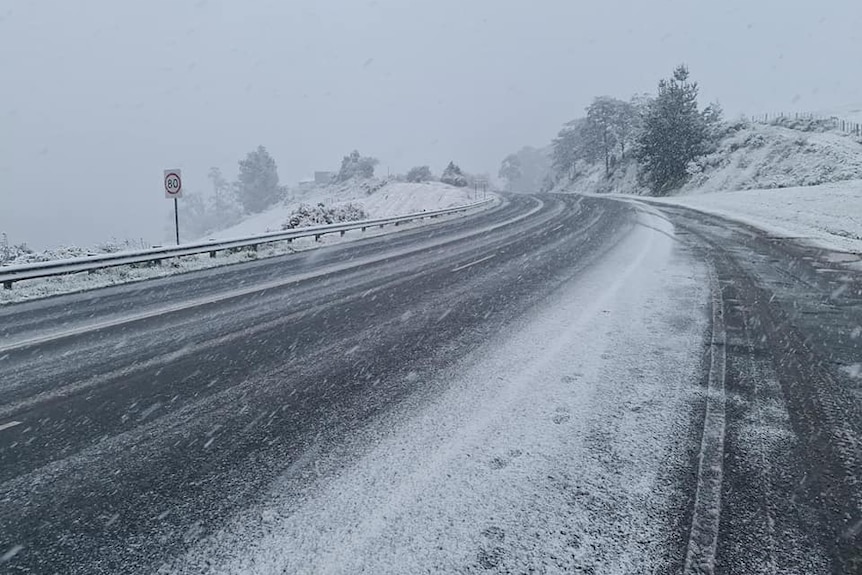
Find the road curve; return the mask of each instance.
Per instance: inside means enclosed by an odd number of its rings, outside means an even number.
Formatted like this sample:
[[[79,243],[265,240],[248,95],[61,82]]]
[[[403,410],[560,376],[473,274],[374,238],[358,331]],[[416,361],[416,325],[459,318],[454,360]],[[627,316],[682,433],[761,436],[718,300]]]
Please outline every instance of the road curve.
[[[504,572],[807,574],[860,572],[862,541],[862,393],[859,386],[862,343],[862,277],[846,256],[789,243],[755,229],[686,209],[575,195],[513,196],[488,211],[411,230],[285,256],[0,308],[0,573],[305,573]]]
[[[501,207],[477,215],[395,234],[272,259],[5,307],[0,312],[0,550],[15,551],[1,567],[20,572],[109,573],[146,571],[187,547],[199,531],[213,531],[234,511],[250,504],[262,487],[307,457],[309,446],[334,445],[357,423],[397,407],[405,397],[429,391],[412,389],[401,375],[445,367],[508,323],[610,247],[633,225],[630,208],[572,197],[510,197]]]

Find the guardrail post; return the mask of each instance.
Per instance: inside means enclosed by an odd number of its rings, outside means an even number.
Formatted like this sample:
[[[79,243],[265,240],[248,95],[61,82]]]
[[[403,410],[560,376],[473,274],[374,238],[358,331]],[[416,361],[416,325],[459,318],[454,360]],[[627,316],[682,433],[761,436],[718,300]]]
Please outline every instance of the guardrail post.
[[[345,236],[346,230],[341,230],[340,235],[341,237]]]
[[[322,234],[315,234],[315,242],[319,242]]]
[[[212,258],[216,258],[216,251],[210,251],[209,253],[209,257]]]

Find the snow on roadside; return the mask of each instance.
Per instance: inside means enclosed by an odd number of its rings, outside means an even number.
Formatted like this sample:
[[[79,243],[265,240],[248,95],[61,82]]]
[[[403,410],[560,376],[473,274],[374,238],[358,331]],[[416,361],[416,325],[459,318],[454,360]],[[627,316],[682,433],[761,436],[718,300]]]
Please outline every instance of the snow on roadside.
[[[816,186],[724,192],[666,198],[641,198],[653,203],[680,205],[751,225],[777,235],[801,240],[830,250],[862,254],[862,179]]]
[[[321,202],[328,206],[336,206],[348,203],[356,203],[362,206],[371,218],[380,218],[444,208],[467,204],[473,202],[472,190],[457,188],[437,182],[413,184],[409,183],[389,183],[371,194],[367,194],[364,187],[355,182],[333,186],[325,186],[305,191],[289,201],[282,203],[260,214],[253,215],[236,225],[207,236],[208,238],[223,239],[246,236],[281,230],[282,225],[301,204],[315,204]]]
[[[437,182],[425,183],[391,183],[373,194],[358,201],[372,217],[388,217],[405,214],[441,209],[474,202],[483,199],[471,189],[465,188],[458,188]]]
[[[372,228],[362,232],[356,230],[348,232],[344,237],[335,234],[323,235],[318,243],[312,238],[299,238],[290,244],[283,242],[261,245],[257,251],[217,252],[216,258],[210,258],[207,253],[168,259],[157,265],[142,264],[102,269],[89,273],[82,273],[16,282],[13,289],[0,289],[0,305],[8,304],[62,294],[77,292],[171,275],[258,259],[277,256],[315,248],[329,244],[391,233],[428,224],[431,220],[406,223],[398,227]],[[421,188],[416,188],[410,194],[413,199],[402,201],[402,205],[425,206],[430,210],[472,203],[468,195],[455,188],[456,192],[445,192],[419,197]],[[279,222],[275,229],[281,229],[280,208],[274,208],[249,224],[247,232],[239,235],[252,235],[265,232],[261,228],[268,221]],[[237,230],[241,230],[245,222],[231,229],[235,231],[223,237],[237,237]],[[463,214],[455,214],[432,221],[439,222],[451,218],[463,217]],[[382,212],[385,204],[384,200],[378,200]]]
[[[316,457],[313,470],[322,474],[317,484],[302,494],[289,476],[273,485],[262,505],[243,511],[226,530],[202,542],[177,564],[163,567],[164,573],[404,573],[525,572],[642,573],[668,570],[668,508],[686,499],[670,470],[686,464],[684,437],[696,435],[688,420],[692,401],[698,394],[700,349],[707,324],[705,270],[678,247],[669,222],[643,213],[644,223],[598,265],[579,276],[513,329],[494,337],[480,351],[439,377],[452,382],[442,396],[401,413],[390,413],[353,436],[344,450],[365,454],[346,468],[342,457]]]

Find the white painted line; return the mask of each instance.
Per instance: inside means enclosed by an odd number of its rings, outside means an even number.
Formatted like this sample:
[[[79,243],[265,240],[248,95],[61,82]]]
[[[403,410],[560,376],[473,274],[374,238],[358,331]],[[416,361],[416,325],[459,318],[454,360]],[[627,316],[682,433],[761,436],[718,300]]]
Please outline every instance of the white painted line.
[[[12,421],[4,424],[0,424],[0,431],[14,427],[19,425],[23,422],[17,421]]]
[[[723,472],[726,397],[725,392],[726,354],[726,332],[721,289],[715,268],[710,264],[710,281],[712,289],[712,321],[711,358],[708,379],[707,403],[702,441],[699,457],[697,486],[691,527],[683,575],[694,575],[714,572],[721,508],[721,495]]]
[[[451,272],[457,272],[468,268],[496,257],[496,253],[481,259],[452,269]]]

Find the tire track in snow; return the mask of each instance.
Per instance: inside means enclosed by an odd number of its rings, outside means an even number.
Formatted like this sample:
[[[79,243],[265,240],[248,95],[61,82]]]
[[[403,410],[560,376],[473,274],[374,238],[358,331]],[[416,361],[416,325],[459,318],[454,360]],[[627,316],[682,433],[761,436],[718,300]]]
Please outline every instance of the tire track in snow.
[[[722,573],[773,572],[759,562],[774,557],[780,573],[858,573],[862,561],[860,550],[862,506],[859,486],[862,473],[859,427],[862,416],[854,387],[838,370],[856,357],[853,327],[859,325],[858,271],[837,268],[823,251],[782,241],[778,243],[755,229],[677,208],[663,210],[710,256],[722,284],[725,301],[734,305],[725,311],[725,329],[739,335],[726,346],[728,407],[723,497],[726,501],[714,569]],[[770,382],[748,366],[751,353],[759,354],[775,372],[777,400],[771,405],[757,395],[759,386]],[[772,445],[754,436],[747,420],[763,410],[774,410],[764,429]],[[775,444],[775,433],[789,432],[785,442]],[[841,270],[840,291],[836,291],[835,271]],[[774,527],[777,537],[768,543],[764,541]],[[751,471],[764,470],[769,482]],[[757,461],[766,455],[768,467]],[[775,547],[763,553],[763,546],[771,544]]]

